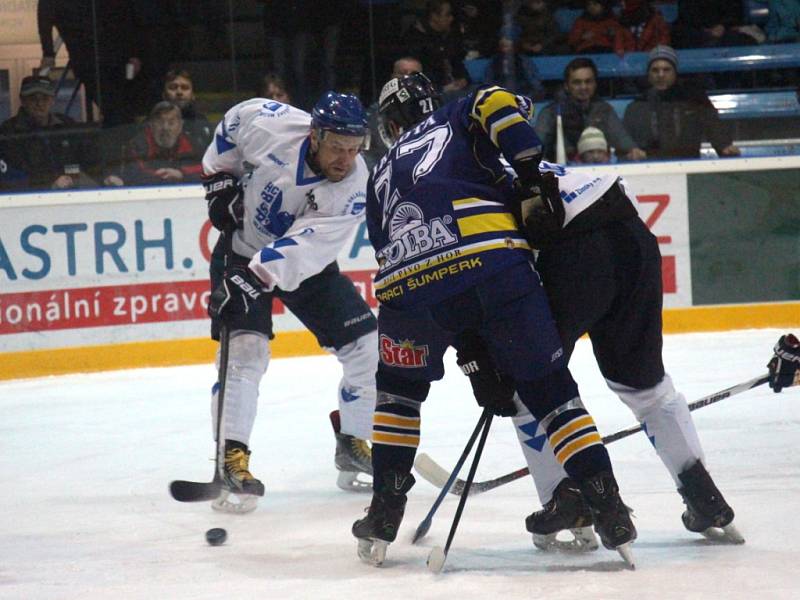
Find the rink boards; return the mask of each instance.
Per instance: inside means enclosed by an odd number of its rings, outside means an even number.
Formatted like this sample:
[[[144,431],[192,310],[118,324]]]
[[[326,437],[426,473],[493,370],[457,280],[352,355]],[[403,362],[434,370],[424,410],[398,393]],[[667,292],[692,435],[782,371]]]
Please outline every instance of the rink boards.
[[[201,186],[178,186],[2,196],[0,212],[0,379],[80,371],[209,362],[217,345],[207,339],[208,260],[217,234],[207,221]],[[715,161],[669,162],[601,167],[624,175],[642,217],[659,240],[662,255],[666,332],[676,332],[768,327],[797,327],[800,323],[800,236],[797,216],[800,212],[800,157],[780,157]],[[376,263],[362,223],[341,253],[338,260],[372,307],[376,307],[371,278]],[[277,336],[272,345],[273,356],[290,356],[322,352],[314,340],[279,302],[273,316]]]

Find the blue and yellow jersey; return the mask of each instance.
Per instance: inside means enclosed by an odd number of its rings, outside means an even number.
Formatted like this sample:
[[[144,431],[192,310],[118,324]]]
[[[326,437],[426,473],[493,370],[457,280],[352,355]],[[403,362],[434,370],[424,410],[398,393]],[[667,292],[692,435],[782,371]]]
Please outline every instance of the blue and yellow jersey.
[[[382,303],[398,308],[431,304],[467,288],[503,268],[530,259],[530,249],[512,212],[512,182],[500,159],[501,155],[508,160],[541,152],[541,143],[529,123],[533,105],[528,100],[494,86],[480,88],[465,98],[442,107],[414,129],[405,133],[374,168],[367,187],[367,221],[370,240],[375,250],[379,266],[375,279],[376,296]]]

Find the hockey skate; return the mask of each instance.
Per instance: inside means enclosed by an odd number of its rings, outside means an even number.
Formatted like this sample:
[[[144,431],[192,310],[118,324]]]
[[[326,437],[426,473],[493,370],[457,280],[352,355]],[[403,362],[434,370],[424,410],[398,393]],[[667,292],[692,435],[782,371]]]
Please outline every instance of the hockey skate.
[[[230,447],[227,443],[221,476],[223,485],[220,495],[212,504],[212,508],[218,511],[241,514],[251,512],[256,508],[259,497],[264,495],[265,491],[263,483],[252,475],[249,470],[249,463],[250,451],[237,447]]]
[[[579,487],[591,511],[595,529],[599,536],[605,548],[616,550],[631,569],[635,568],[630,546],[638,535],[631,519],[629,510],[620,497],[617,483],[612,473],[604,471],[582,481]]]
[[[702,463],[699,459],[688,469],[677,475],[683,486],[678,490],[681,495],[687,508],[682,515],[682,521],[687,530],[701,534],[709,540],[737,544],[743,544],[745,540],[733,523],[734,511],[725,500]]]
[[[406,495],[415,482],[414,476],[409,473],[401,473],[390,471],[384,475],[384,483],[383,490],[379,493],[373,493],[372,502],[365,517],[355,522],[352,527],[352,533],[358,540],[357,552],[360,559],[364,562],[373,566],[381,566],[385,559],[388,545],[396,539],[398,529],[402,520],[407,499]]]
[[[372,476],[371,449],[365,440],[341,433],[339,410],[335,410],[330,413],[331,423],[333,427],[336,440],[335,461],[336,468],[339,472],[337,480],[337,486],[346,491],[368,492],[372,490],[372,483],[358,478],[359,473]]]
[[[573,480],[566,478],[560,482],[554,491],[551,499],[542,509],[531,514],[525,519],[526,529],[532,533],[534,546],[541,550],[548,551],[557,550],[575,552],[592,551],[598,549],[598,541],[591,527],[593,522],[591,512],[582,495],[580,490]],[[558,539],[559,532],[569,530],[574,539]]]

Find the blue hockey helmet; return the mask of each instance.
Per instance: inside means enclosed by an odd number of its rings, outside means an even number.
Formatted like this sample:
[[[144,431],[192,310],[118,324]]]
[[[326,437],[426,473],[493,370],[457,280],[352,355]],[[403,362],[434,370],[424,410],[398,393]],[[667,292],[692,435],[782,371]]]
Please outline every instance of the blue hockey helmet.
[[[327,91],[318,101],[312,110],[312,127],[325,131],[331,131],[338,134],[353,136],[366,136],[368,129],[368,121],[363,106],[356,96],[348,94],[342,94],[331,91]]]

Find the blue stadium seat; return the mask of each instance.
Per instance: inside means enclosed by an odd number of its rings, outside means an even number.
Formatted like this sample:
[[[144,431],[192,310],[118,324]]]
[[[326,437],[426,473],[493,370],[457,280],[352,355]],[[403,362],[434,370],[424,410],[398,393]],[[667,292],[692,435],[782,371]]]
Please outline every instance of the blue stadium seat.
[[[679,50],[680,73],[695,73],[791,68],[800,67],[800,43],[792,44],[768,44],[752,46]],[[599,54],[583,55],[593,60],[597,66],[600,77],[638,77],[645,73],[648,55],[644,52],[627,53],[622,59],[613,54]],[[570,55],[540,57],[533,59],[540,76],[543,81],[562,80],[565,66],[576,56]],[[473,83],[482,83],[489,59],[484,58],[464,61]]]

